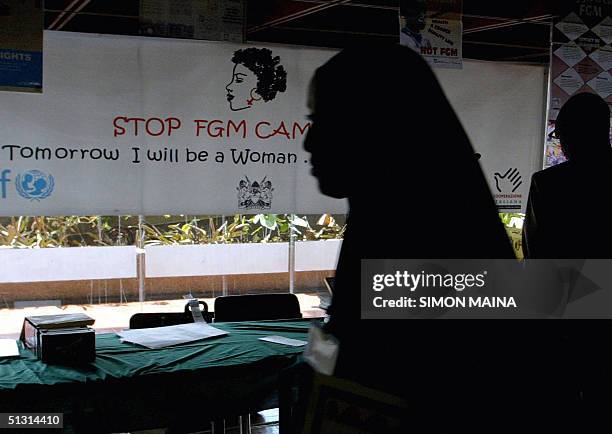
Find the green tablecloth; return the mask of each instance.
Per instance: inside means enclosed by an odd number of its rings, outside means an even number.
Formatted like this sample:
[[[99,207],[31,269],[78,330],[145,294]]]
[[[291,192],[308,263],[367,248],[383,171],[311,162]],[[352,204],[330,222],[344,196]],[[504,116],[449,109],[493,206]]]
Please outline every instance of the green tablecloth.
[[[40,411],[59,411],[74,415],[75,419],[88,419],[82,415],[96,415],[98,425],[108,422],[103,415],[111,412],[114,422],[113,429],[121,425],[121,418],[134,422],[137,418],[151,426],[166,422],[180,411],[180,405],[203,407],[203,413],[214,414],[230,407],[238,409],[256,409],[265,397],[278,388],[278,373],[297,361],[304,347],[292,347],[258,340],[264,336],[278,335],[306,341],[310,321],[261,321],[257,322],[224,323],[212,324],[230,335],[160,349],[149,349],[132,344],[120,342],[117,334],[100,334],[96,336],[96,360],[88,367],[75,368],[42,363],[29,351],[22,349],[20,358],[0,360],[0,412],[13,411],[27,412]],[[145,426],[133,422],[131,428]]]

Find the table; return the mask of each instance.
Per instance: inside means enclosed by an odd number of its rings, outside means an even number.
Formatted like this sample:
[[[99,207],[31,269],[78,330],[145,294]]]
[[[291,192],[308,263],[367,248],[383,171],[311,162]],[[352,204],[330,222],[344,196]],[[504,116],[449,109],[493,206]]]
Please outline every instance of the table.
[[[100,334],[96,336],[96,360],[90,366],[77,368],[45,364],[35,358],[33,354],[21,347],[21,358],[0,360],[0,412],[60,412],[65,414],[64,421],[67,431],[84,432],[102,432],[135,430],[184,424],[192,428],[205,427],[209,418],[248,413],[277,406],[280,375],[283,370],[299,363],[303,347],[292,347],[261,341],[257,338],[273,335],[306,340],[309,320],[222,323],[212,324],[230,335],[155,350],[120,342],[116,334]]]

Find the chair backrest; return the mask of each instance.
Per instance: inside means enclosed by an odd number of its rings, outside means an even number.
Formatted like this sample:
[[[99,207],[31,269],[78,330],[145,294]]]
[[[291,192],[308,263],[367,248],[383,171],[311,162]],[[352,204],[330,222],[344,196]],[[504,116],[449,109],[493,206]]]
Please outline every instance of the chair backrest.
[[[281,294],[257,294],[241,295],[223,296],[215,298],[214,311],[215,322],[246,321],[269,320],[302,318],[298,298],[293,294],[283,293]]]
[[[194,322],[192,313],[189,308],[189,303],[187,303],[184,312],[163,312],[141,313],[136,313],[130,318],[129,325],[129,329],[153,328],[191,323]],[[207,303],[203,301],[198,301],[202,306],[201,308],[203,316],[206,322],[212,322],[212,316],[208,311],[208,307]]]

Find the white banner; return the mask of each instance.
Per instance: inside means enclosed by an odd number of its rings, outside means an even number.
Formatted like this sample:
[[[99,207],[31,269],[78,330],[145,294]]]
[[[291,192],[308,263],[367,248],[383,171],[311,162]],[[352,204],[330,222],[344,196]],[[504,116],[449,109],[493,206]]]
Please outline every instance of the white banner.
[[[0,96],[0,215],[139,214],[223,214],[268,212],[345,213],[345,201],[334,200],[320,194],[315,180],[310,174],[309,154],[302,150],[302,143],[309,126],[305,104],[308,84],[315,69],[333,55],[334,51],[279,47],[266,47],[192,41],[47,32],[45,38],[45,93],[41,95],[7,93]]]
[[[308,127],[305,103],[308,84],[315,69],[332,56],[335,51],[275,46],[269,48],[212,42],[47,32],[45,36],[45,91],[43,95],[0,93],[0,215],[232,214],[239,213],[346,213],[346,203],[320,194],[301,144]],[[544,69],[540,67],[466,61],[463,70],[435,70],[473,143],[501,211],[523,211],[532,172],[540,168],[544,117]]]

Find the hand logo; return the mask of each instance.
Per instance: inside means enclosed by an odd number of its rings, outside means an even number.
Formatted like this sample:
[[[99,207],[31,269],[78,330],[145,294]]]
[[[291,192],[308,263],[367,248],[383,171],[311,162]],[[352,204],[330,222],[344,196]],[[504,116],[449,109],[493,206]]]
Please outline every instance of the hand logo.
[[[498,171],[494,175],[497,190],[499,193],[511,191],[513,194],[522,184],[522,177],[518,169],[514,168],[510,168],[503,176]]]

